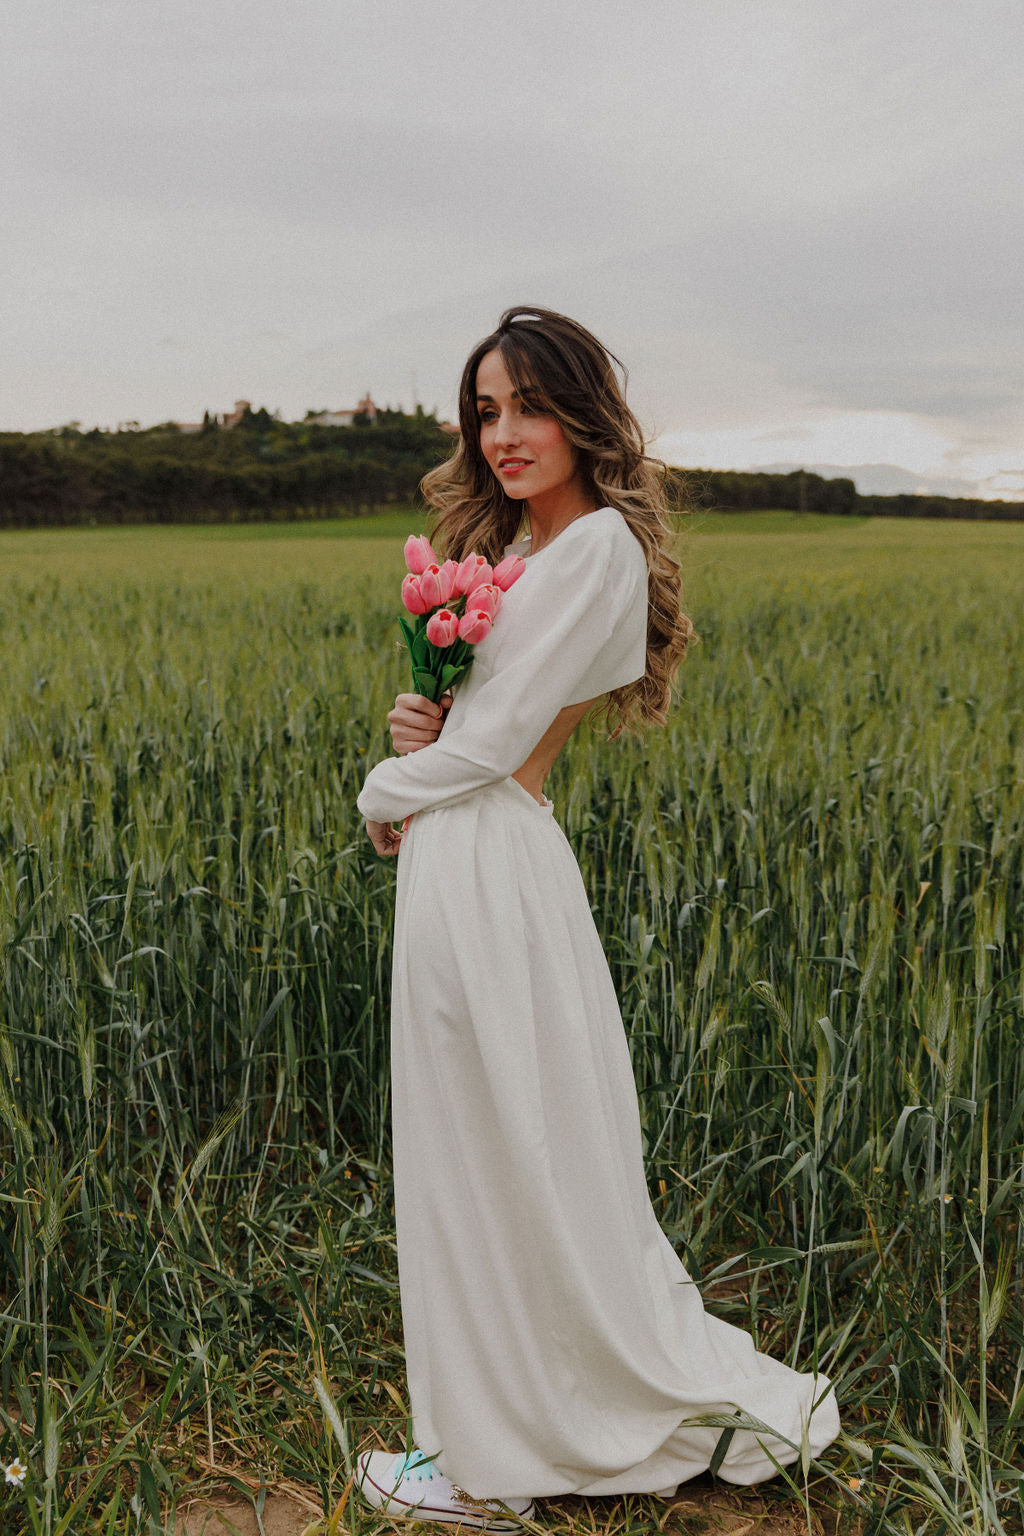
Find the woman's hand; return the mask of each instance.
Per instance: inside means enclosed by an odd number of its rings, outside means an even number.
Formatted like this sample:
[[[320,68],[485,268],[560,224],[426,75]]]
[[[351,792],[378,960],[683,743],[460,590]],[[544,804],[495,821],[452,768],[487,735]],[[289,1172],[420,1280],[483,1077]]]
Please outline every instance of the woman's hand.
[[[395,705],[387,716],[394,749],[400,754],[405,755],[431,743],[437,739],[452,702],[452,694],[446,692],[437,704],[418,694],[402,694],[396,697]],[[408,821],[408,817],[400,833],[391,824],[365,820],[366,830],[376,852],[383,858],[398,855]]]
[[[404,828],[402,832],[397,831],[391,823],[366,820],[365,824],[366,830],[376,852],[383,857],[397,856],[402,843]]]
[[[394,706],[387,716],[394,749],[399,754],[406,755],[434,742],[441,730],[453,697],[450,693],[444,694],[438,704],[418,694],[406,693],[397,696]]]

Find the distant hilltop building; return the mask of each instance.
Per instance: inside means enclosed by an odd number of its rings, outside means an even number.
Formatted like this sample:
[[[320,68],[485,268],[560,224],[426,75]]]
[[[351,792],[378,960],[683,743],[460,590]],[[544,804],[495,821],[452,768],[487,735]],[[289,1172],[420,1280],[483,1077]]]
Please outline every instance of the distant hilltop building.
[[[380,411],[367,392],[354,408],[308,414],[304,424],[334,427],[352,427],[357,417],[364,417],[372,423],[376,422]],[[213,416],[207,415],[203,422],[191,423],[177,422],[173,423],[182,434],[191,435],[212,427],[230,430],[238,426],[247,412],[251,411],[251,401],[237,399],[232,411]],[[444,429],[457,433],[458,429],[447,422]],[[274,412],[274,420],[280,419],[279,412]]]
[[[219,419],[219,425],[226,429],[232,429],[238,425],[247,411],[251,410],[251,403],[246,400],[236,400],[234,410],[229,413],[224,413]]]
[[[212,426],[230,429],[236,427],[242,419],[246,411],[251,409],[250,401],[236,399],[234,411],[213,416],[207,415],[203,422],[195,423],[187,423],[179,422],[173,423],[182,434],[191,435],[200,433],[206,428]]]
[[[307,416],[306,420],[307,424],[337,427],[351,427],[357,415],[364,415],[371,423],[377,421],[378,409],[367,391],[367,393],[355,408],[335,411],[325,411]]]

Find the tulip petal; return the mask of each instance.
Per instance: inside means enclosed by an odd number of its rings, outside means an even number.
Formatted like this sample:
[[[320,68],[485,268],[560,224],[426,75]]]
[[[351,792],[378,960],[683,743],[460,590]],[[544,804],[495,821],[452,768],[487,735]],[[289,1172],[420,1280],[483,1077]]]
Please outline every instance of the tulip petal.
[[[429,540],[424,536],[410,535],[405,543],[404,552],[407,567],[410,573],[419,575],[430,565],[437,563],[435,554]]]
[[[519,578],[525,569],[525,561],[519,554],[509,554],[493,569],[492,582],[503,591],[507,591]]]

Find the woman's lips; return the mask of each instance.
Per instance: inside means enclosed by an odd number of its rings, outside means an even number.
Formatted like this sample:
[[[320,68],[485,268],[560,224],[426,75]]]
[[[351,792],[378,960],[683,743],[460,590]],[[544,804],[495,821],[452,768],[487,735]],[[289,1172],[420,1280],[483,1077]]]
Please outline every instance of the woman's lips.
[[[517,459],[504,460],[499,462],[499,470],[503,475],[515,474],[528,467],[532,461]]]

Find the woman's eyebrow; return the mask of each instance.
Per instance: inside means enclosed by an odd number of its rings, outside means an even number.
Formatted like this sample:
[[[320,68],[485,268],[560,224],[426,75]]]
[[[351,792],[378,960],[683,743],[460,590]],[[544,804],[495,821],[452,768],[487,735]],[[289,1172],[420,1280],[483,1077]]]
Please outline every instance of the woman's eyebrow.
[[[534,386],[525,386],[521,392],[518,390],[513,390],[511,396],[512,400],[520,400],[530,396],[536,396],[538,392]],[[477,403],[494,403],[494,398],[486,394],[477,394],[476,399]]]

